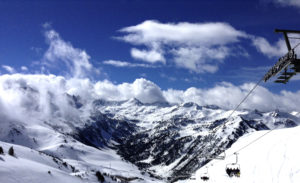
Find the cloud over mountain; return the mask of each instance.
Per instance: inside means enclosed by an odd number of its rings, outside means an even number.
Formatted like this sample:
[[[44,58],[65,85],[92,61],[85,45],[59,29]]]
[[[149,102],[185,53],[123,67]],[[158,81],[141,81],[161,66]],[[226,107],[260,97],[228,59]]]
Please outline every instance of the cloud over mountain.
[[[80,119],[78,118],[79,112],[71,96],[75,96],[84,107],[79,111],[84,112],[94,100],[99,99],[118,101],[128,100],[134,97],[144,103],[168,102],[172,104],[177,104],[185,102],[194,102],[200,105],[216,105],[226,109],[233,109],[253,87],[254,83],[248,83],[238,86],[228,83],[220,83],[212,88],[202,89],[192,87],[185,90],[175,90],[173,89],[163,90],[154,83],[148,80],[142,78],[138,79],[131,83],[114,84],[108,80],[93,82],[88,79],[71,78],[67,79],[61,76],[47,75],[14,74],[10,75],[0,75],[0,100],[1,116],[7,118],[15,120],[22,119],[34,119],[38,116],[39,119],[51,119],[52,116],[61,117],[75,121]],[[286,111],[299,110],[300,98],[300,91],[295,92],[283,91],[278,94],[273,93],[260,85],[255,91],[240,108],[257,109],[267,111],[278,109]]]

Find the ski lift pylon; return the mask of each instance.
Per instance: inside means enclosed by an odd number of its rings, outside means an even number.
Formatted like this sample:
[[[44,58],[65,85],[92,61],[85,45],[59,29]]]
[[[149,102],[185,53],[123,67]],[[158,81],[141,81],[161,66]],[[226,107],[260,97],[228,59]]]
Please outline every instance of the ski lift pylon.
[[[287,35],[290,33],[296,34],[300,34],[300,31],[292,30],[285,30],[275,29],[275,32],[279,33],[283,33],[286,44],[288,51],[285,55],[280,58],[279,59],[275,65],[266,73],[263,79],[266,83],[266,81],[280,73],[281,73],[279,77],[273,82],[277,83],[281,83],[285,84],[295,75],[300,72],[300,59],[298,59],[294,49],[298,46],[299,46],[299,43],[296,47],[292,48],[289,40],[294,38]]]

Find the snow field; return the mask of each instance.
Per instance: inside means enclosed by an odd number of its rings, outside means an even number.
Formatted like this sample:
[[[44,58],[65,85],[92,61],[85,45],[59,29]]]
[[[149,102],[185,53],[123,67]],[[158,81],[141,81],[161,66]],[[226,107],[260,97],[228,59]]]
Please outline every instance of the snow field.
[[[196,180],[177,181],[180,182],[186,182],[190,183],[203,182],[200,178],[206,171],[206,167],[208,167],[208,173],[210,177],[210,180],[205,182],[226,183],[283,183],[287,182],[292,183],[296,183],[300,182],[300,147],[298,146],[300,137],[300,127],[295,127],[293,128],[275,130],[240,151],[238,157],[238,162],[241,168],[241,177],[237,178],[235,177],[231,178],[226,174],[225,169],[226,165],[235,162],[235,157],[233,153],[244,147],[266,133],[268,131],[260,131],[249,134],[242,137],[225,152],[227,156],[225,160],[214,160],[208,163],[208,164],[197,171],[194,176]]]

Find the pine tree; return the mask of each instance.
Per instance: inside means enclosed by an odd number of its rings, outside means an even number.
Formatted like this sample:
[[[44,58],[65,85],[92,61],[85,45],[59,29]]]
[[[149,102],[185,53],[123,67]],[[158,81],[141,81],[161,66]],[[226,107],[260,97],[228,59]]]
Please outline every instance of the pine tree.
[[[104,182],[105,180],[104,176],[100,173],[102,172],[97,171],[96,174],[97,177],[99,182]]]
[[[10,147],[8,153],[9,155],[14,156],[15,156],[14,150],[13,147]]]
[[[4,151],[1,145],[0,147],[0,154],[4,154]]]

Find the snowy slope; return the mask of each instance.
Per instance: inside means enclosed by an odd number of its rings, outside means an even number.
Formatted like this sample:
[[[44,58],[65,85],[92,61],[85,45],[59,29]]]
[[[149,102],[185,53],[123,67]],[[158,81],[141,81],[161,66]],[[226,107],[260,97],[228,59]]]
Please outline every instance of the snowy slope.
[[[225,160],[222,161],[218,160],[214,160],[210,162],[204,167],[197,171],[193,176],[196,180],[177,181],[180,182],[189,182],[191,183],[202,182],[199,177],[206,172],[206,167],[209,167],[208,171],[210,178],[210,180],[206,182],[241,183],[259,183],[263,182],[274,183],[281,183],[286,182],[295,183],[300,182],[300,168],[299,164],[300,160],[300,149],[298,145],[300,137],[300,127],[294,127],[294,128],[275,130],[240,151],[239,152],[238,160],[241,167],[241,178],[230,178],[225,172],[226,163],[227,164],[235,162],[235,157],[233,153],[244,147],[267,132],[269,131],[260,131],[251,133],[242,137],[226,151],[227,156]]]
[[[3,148],[5,152],[5,155],[0,155],[0,182],[10,183],[21,182],[43,182],[47,183],[56,182],[72,182],[76,183],[83,182],[88,182],[83,180],[78,177],[72,176],[72,172],[71,168],[66,167],[59,162],[56,163],[52,157],[40,153],[36,151],[22,146],[16,145],[0,142],[0,144]],[[7,154],[7,150],[12,146],[13,146],[16,155],[14,157]],[[49,170],[52,173],[48,173]]]
[[[160,182],[146,175],[141,175],[139,170],[134,165],[122,161],[118,155],[113,150],[104,150],[100,151],[94,148],[80,144],[69,144],[72,150],[68,149],[68,144],[64,144],[64,149],[51,149],[54,147],[49,147],[48,151],[40,152],[23,146],[2,142],[0,140],[0,146],[4,149],[5,153],[4,155],[0,155],[0,182],[10,183],[23,182],[30,182],[34,183],[47,182],[70,182],[75,183],[94,182],[98,182],[94,172],[99,171],[109,176],[105,176],[106,182],[116,182],[121,180],[115,177],[134,178],[137,180],[131,182]],[[16,155],[14,157],[7,154],[9,147],[13,147]],[[62,159],[52,154],[56,154],[59,153],[68,158]],[[110,175],[117,179],[115,180],[111,180]]]

